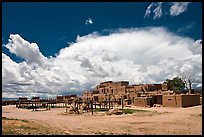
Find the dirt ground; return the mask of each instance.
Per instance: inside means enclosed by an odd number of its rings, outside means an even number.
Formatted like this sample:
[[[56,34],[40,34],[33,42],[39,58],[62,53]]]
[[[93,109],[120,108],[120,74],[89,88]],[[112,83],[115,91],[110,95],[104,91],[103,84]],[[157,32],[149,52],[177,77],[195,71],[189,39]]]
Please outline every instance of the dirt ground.
[[[19,109],[12,105],[9,106],[2,106],[2,117],[23,119],[28,120],[33,120],[36,122],[50,126],[59,129],[63,130],[70,134],[78,134],[82,135],[93,134],[121,134],[125,135],[129,134],[133,135],[202,135],[202,105],[192,107],[184,108],[155,107],[149,108],[132,106],[131,109],[150,110],[147,112],[137,112],[132,114],[120,115],[110,115],[100,114],[95,112],[93,116],[91,113],[85,113],[81,115],[62,115],[66,108],[54,108],[48,111],[34,111],[26,109]]]

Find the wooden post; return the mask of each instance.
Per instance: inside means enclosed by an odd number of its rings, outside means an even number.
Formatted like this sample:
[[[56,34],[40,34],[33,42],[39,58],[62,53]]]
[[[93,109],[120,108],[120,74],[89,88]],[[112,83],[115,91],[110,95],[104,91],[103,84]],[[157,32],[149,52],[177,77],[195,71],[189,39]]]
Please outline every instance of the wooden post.
[[[77,112],[79,115],[79,102],[77,98],[77,105],[76,110],[77,108]]]
[[[119,104],[117,104],[118,102],[119,101],[115,99],[114,103],[114,107],[115,107]]]
[[[105,103],[107,109],[108,105],[108,95],[106,93],[106,102],[105,100],[106,104]]]
[[[109,104],[109,110],[110,108],[110,94],[109,96],[108,102]]]
[[[86,100],[86,112],[90,111],[89,110],[89,107],[88,100]]]
[[[93,98],[91,101],[91,106],[92,116],[93,114]]]
[[[32,100],[32,106],[34,112],[34,105]]]
[[[36,101],[34,98],[35,104],[35,108],[34,106],[35,110],[36,112],[36,104],[37,106]]]
[[[65,99],[65,111],[67,114],[67,101]]]
[[[90,108],[89,105],[89,101],[87,99],[87,112],[88,112]]]
[[[50,110],[50,102],[48,100],[48,110]]]
[[[45,105],[47,111],[48,109],[47,103],[46,102]]]
[[[20,108],[20,105],[21,103],[19,99],[19,103],[18,108]]]
[[[124,107],[123,100],[123,96],[121,96],[121,98],[122,110]]]

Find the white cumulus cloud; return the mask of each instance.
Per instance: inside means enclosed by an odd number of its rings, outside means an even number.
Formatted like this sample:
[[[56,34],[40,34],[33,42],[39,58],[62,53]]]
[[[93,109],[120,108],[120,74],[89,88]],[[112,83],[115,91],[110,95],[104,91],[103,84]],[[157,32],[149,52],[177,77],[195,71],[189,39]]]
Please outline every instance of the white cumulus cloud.
[[[153,19],[157,19],[162,17],[164,15],[168,15],[169,14],[171,16],[177,16],[181,14],[187,10],[188,6],[191,2],[172,2],[168,3],[164,2],[152,2],[147,8],[145,13],[144,18],[150,17],[151,12],[153,12],[154,16]],[[169,10],[168,12],[165,12],[165,14],[163,14],[164,9],[162,8],[162,4],[165,4],[170,5]]]
[[[158,83],[163,81],[168,78],[172,78],[186,72],[193,75],[196,79],[193,82],[202,84],[202,48],[200,40],[194,40],[190,38],[177,35],[162,27],[148,27],[144,28],[137,28],[119,29],[112,31],[107,35],[100,35],[100,33],[93,33],[83,36],[78,36],[75,42],[60,50],[58,54],[54,57],[47,58],[42,55],[37,44],[35,43],[30,43],[19,36],[11,34],[9,43],[5,45],[9,50],[11,52],[26,59],[18,64],[5,54],[2,52],[2,93],[3,97],[10,97],[23,95],[30,96],[36,95],[43,96],[58,95],[66,93],[80,93],[93,87],[103,81],[110,80],[116,81],[127,80],[132,84],[147,83]],[[32,63],[41,64],[34,68]]]
[[[18,35],[19,34],[13,35],[11,34],[10,36],[9,43],[4,46],[9,49],[10,52],[16,54],[16,56],[18,56],[24,59],[29,63],[38,65],[42,66],[46,61],[47,63],[47,58],[43,56],[41,52],[40,53],[39,48],[37,44],[35,43],[30,43],[27,41],[26,41]]]
[[[153,8],[154,4],[155,3],[152,3],[147,7],[144,18],[147,17],[149,17],[151,13],[151,9]]]
[[[163,2],[159,2],[157,6],[154,10],[153,12],[155,13],[154,18],[155,19],[160,18],[161,17],[163,13],[162,12],[162,7],[161,9],[162,3]]]
[[[151,13],[152,8],[153,10],[154,15],[153,19],[156,19],[162,17],[162,13],[163,15],[162,11],[162,7],[160,6],[162,6],[162,2],[153,3],[155,2],[151,3],[147,8],[144,16],[144,18],[149,17]]]
[[[188,7],[188,5],[192,2],[172,2],[172,6],[170,8],[170,15],[173,16],[177,16],[186,11]]]

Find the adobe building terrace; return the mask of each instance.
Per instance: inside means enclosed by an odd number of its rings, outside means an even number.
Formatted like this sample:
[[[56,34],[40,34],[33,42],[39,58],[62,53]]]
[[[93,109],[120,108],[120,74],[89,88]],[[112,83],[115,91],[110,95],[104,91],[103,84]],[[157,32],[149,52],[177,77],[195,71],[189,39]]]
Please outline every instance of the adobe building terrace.
[[[131,105],[147,107],[151,107],[155,105],[153,104],[158,104],[167,107],[188,107],[198,105],[200,104],[200,95],[198,94],[185,94],[177,93],[174,91],[172,89],[169,85],[165,84],[147,84],[133,85],[129,85],[129,81],[121,81],[117,82],[109,81],[105,81],[96,86],[94,90],[85,92],[83,93],[82,98],[84,100],[92,100],[96,102],[107,101],[111,101],[115,103],[114,105],[124,105],[126,106]]]

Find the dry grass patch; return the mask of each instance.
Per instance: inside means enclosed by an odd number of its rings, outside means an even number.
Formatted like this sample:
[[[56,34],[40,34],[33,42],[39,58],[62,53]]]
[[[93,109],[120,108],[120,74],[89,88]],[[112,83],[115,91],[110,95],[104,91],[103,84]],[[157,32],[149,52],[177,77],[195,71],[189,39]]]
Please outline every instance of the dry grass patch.
[[[60,130],[54,129],[47,126],[42,125],[38,123],[25,120],[10,118],[2,117],[2,135],[63,135],[70,134]]]

